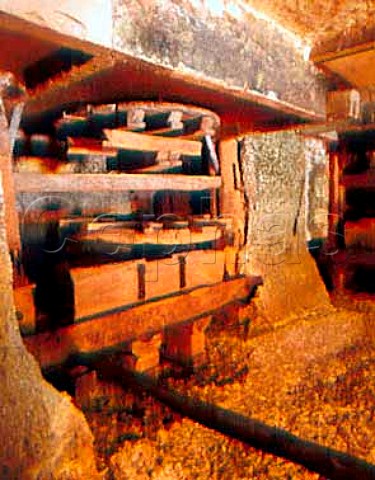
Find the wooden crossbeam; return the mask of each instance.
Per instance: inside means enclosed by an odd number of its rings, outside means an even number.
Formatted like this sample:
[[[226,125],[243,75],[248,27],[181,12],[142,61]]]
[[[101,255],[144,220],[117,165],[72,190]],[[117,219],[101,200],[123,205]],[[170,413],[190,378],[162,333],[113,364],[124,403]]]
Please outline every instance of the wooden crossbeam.
[[[260,283],[258,277],[243,277],[211,286],[197,288],[183,294],[166,298],[156,302],[146,303],[134,308],[114,311],[93,319],[57,330],[52,336],[49,332],[25,338],[24,342],[28,350],[36,357],[43,369],[64,364],[73,357],[79,355],[96,355],[108,349],[121,348],[123,344],[134,340],[142,335],[160,332],[167,326],[185,322],[196,317],[216,310],[231,302],[248,299],[253,288]]]
[[[77,192],[89,192],[100,191],[123,192],[124,190],[141,191],[169,190],[180,191],[195,191],[220,188],[222,179],[218,176],[189,176],[181,174],[99,174],[50,174],[28,173],[14,173],[15,187],[17,192],[32,193]]]
[[[202,147],[200,142],[178,138],[168,137],[160,137],[132,132],[125,131],[121,129],[104,129],[104,132],[108,140],[104,145],[121,149],[130,150],[137,150],[159,152],[178,152],[183,155],[194,156],[200,156]]]

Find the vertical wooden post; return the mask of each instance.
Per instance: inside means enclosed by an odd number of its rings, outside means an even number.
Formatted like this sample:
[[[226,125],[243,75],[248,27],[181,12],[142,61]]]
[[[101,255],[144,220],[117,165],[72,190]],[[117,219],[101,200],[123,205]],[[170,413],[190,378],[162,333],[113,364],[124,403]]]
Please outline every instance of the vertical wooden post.
[[[239,180],[236,176],[236,172],[238,172],[238,142],[234,139],[220,141],[219,148],[220,162],[221,170],[222,184],[220,192],[220,212],[223,217],[231,218],[232,220],[234,238],[232,243],[237,247],[243,245],[245,230],[245,219],[246,211],[244,203],[243,193]]]
[[[238,150],[237,141],[232,139],[228,140],[224,140],[219,142],[219,150],[221,174],[222,180],[220,205],[222,214],[230,216],[234,215],[234,202],[235,182],[233,170],[233,163],[237,160]]]
[[[146,273],[146,268],[145,264],[141,263],[137,263],[138,283],[138,299],[141,300],[145,299],[146,295],[146,283],[145,279]]]
[[[213,219],[217,218],[218,214],[218,210],[217,199],[216,189],[211,189],[210,192],[210,212],[211,216]]]
[[[329,156],[329,175],[330,179],[329,198],[329,223],[328,242],[330,251],[335,251],[338,245],[337,238],[337,229],[339,222],[340,218],[339,197],[339,180],[340,176],[339,167],[339,155],[337,151],[331,149]]]
[[[179,285],[181,289],[186,287],[186,259],[184,255],[180,255],[179,257],[178,255],[179,267]]]

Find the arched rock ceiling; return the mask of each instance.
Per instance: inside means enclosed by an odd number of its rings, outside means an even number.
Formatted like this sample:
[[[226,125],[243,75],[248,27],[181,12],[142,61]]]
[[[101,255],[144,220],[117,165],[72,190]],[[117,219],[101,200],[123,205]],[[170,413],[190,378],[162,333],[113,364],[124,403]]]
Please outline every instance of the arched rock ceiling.
[[[341,42],[345,43],[345,36],[351,36],[354,34],[361,35],[374,29],[375,25],[375,4],[374,0],[245,0],[244,3],[266,14],[282,25],[296,34],[302,37],[312,46],[317,46],[320,44],[324,44],[337,37],[342,37]]]
[[[262,12],[287,29],[303,39],[312,49],[310,58],[324,69],[326,73],[330,72],[348,84],[360,89],[365,93],[375,86],[375,0],[243,0],[246,5]]]

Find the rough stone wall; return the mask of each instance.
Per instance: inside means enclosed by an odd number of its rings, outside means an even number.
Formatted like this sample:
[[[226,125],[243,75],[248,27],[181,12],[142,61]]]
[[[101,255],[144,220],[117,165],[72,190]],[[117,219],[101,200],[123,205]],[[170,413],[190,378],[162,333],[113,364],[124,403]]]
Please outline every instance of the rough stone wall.
[[[6,206],[5,214],[6,218],[7,237],[10,251],[14,253],[18,252],[20,248],[20,238],[15,206],[15,191],[14,182],[12,174],[12,161],[10,149],[9,122],[8,122],[4,100],[8,100],[4,94],[7,86],[13,86],[13,77],[9,74],[2,72],[0,74],[0,168],[4,181],[4,194]]]
[[[304,196],[305,182],[305,156],[303,139],[295,133],[283,132],[278,133],[255,135],[246,137],[243,143],[242,157],[245,187],[249,202],[249,219],[248,242],[251,247],[252,255],[258,255],[260,260],[268,261],[272,263],[279,263],[291,254],[292,245],[304,240],[304,210],[305,200]]]
[[[4,199],[1,179],[0,175],[0,261],[2,268],[0,278],[0,428],[2,440],[0,446],[0,478],[4,480],[32,480],[40,479],[71,480],[83,480],[99,478],[96,471],[93,450],[93,439],[82,413],[73,406],[69,397],[59,393],[43,379],[36,361],[24,348],[19,332],[14,310],[12,284],[12,271],[5,231]]]
[[[0,0],[0,6],[2,10],[21,17],[25,19],[66,34],[74,36],[107,46],[111,46],[112,38],[112,27],[111,2],[107,0],[81,0],[78,2],[75,0],[61,0],[57,3],[52,1],[40,0]]]
[[[254,90],[283,100],[295,105],[321,113],[325,111],[325,85],[322,77],[311,63],[304,61],[302,53],[296,46],[292,38],[275,25],[249,14],[237,18],[224,11],[216,15],[202,3],[198,5],[191,0],[169,1],[114,0],[114,16],[113,41],[114,47],[127,53],[147,59],[155,63],[172,67],[181,71],[193,72],[211,79],[215,79],[231,87]]]
[[[242,147],[242,167],[244,174],[244,184],[249,206],[248,219],[248,230],[246,250],[246,269],[248,273],[262,275],[264,282],[258,301],[260,310],[267,321],[275,323],[293,315],[299,315],[311,309],[330,308],[329,299],[314,262],[306,247],[306,205],[308,178],[306,174],[307,153],[305,139],[294,132],[280,132],[267,134],[249,136],[244,139]]]

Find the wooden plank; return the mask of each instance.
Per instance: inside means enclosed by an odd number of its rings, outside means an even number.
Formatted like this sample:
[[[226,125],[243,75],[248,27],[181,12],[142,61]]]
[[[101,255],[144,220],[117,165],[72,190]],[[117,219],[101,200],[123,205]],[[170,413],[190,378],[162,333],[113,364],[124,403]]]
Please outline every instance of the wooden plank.
[[[116,114],[116,108],[117,110],[116,104],[112,103],[113,104],[108,104],[90,105],[89,108],[89,112],[93,115],[111,115]]]
[[[182,160],[177,160],[175,161],[168,162],[162,163],[157,163],[154,165],[149,166],[141,168],[133,169],[132,168],[132,172],[137,173],[158,173],[175,168],[180,167],[181,169],[183,164]]]
[[[156,136],[167,137],[173,137],[180,136],[183,132],[183,124],[182,126],[173,128],[174,127],[167,127],[158,129],[148,130],[147,133],[148,134]],[[185,136],[184,139],[186,139]]]
[[[153,302],[146,303],[131,309],[117,310],[98,318],[59,329],[53,336],[48,332],[25,338],[24,342],[28,350],[36,357],[42,368],[46,368],[63,364],[75,355],[95,355],[106,349],[115,349],[146,334],[161,332],[166,326],[188,321],[196,317],[220,308],[231,302],[247,299],[251,290],[259,283],[259,277],[243,277],[211,286],[198,288],[183,294]]]
[[[332,134],[330,140],[337,140],[337,134],[359,134],[368,132],[369,133],[375,132],[375,123],[361,123],[349,119],[341,120],[336,120],[328,121],[323,123],[319,123],[294,127],[292,128],[299,133],[310,136],[321,136],[325,134]]]
[[[198,141],[202,141],[202,140],[206,134],[207,133],[203,130],[199,129],[191,133],[185,134],[181,136],[182,139],[189,140]]]
[[[99,155],[107,157],[116,157],[119,151],[115,148],[107,147],[103,146],[102,142],[84,138],[76,138],[68,137],[68,148],[67,155],[83,155],[81,156],[89,155]]]
[[[72,125],[80,124],[84,124],[88,121],[87,117],[79,115],[72,114],[68,114],[64,112],[63,113],[63,117],[59,119],[55,122],[55,127],[58,129],[63,127],[67,125],[71,126]]]
[[[189,176],[181,174],[109,174],[51,174],[29,173],[14,173],[15,188],[17,192],[34,193],[75,192],[91,192],[100,191],[123,192],[124,190],[141,191],[169,190],[180,191],[193,191],[220,188],[221,184],[221,177],[199,176]]]
[[[136,303],[138,299],[138,289],[137,274],[138,264],[143,264],[145,268],[145,298],[149,299],[171,294],[179,291],[179,259],[175,254],[173,257],[151,261],[135,260],[120,263],[71,269],[70,273],[74,284],[75,296],[75,316],[78,320],[117,308]],[[223,252],[210,250],[208,251],[188,251],[183,254],[187,267],[186,288],[194,288],[204,285],[215,284],[223,279],[224,265]],[[20,327],[22,331],[28,333],[35,330],[35,316],[33,292],[35,288],[35,284],[14,288],[14,296],[16,308],[20,313]],[[108,245],[104,247],[106,252],[116,251],[125,241],[129,244],[136,243],[137,239],[132,231],[127,231],[127,239],[115,233],[112,246]],[[181,237],[174,232],[170,250],[173,253],[173,247],[182,241],[196,241],[188,234]],[[100,291],[100,295],[92,302],[93,291]],[[102,225],[105,240],[105,231],[110,224]],[[155,238],[147,239],[158,243],[158,237],[156,233]],[[143,243],[148,237],[143,235]],[[165,244],[162,237],[160,243]]]
[[[104,145],[129,150],[136,150],[159,152],[178,152],[183,155],[200,156],[202,147],[200,142],[171,137],[161,137],[127,131],[120,129],[104,129],[104,132],[108,139],[108,142],[104,142]]]
[[[343,175],[342,182],[343,186],[347,188],[375,188],[375,171],[369,170],[368,172],[360,174]]]
[[[354,251],[353,252],[349,251],[343,251],[331,256],[333,263],[341,266],[346,269],[349,266],[356,266],[360,265],[368,267],[375,267],[375,252],[368,252],[362,253]]]
[[[362,218],[356,221],[345,221],[345,244],[346,248],[360,249],[374,252],[373,258],[375,258],[375,218]]]

